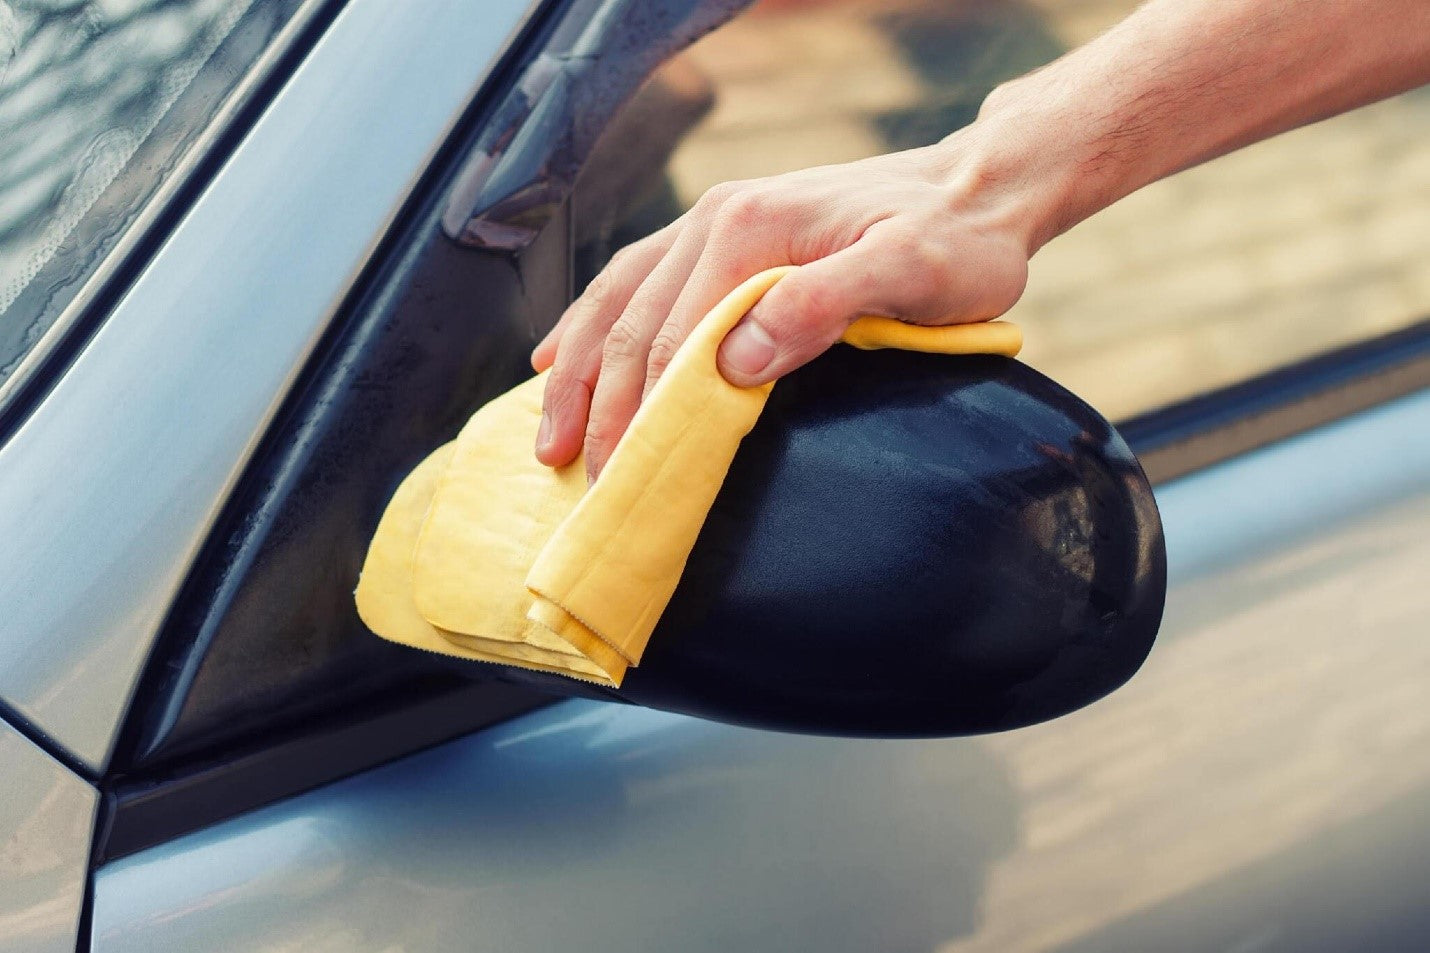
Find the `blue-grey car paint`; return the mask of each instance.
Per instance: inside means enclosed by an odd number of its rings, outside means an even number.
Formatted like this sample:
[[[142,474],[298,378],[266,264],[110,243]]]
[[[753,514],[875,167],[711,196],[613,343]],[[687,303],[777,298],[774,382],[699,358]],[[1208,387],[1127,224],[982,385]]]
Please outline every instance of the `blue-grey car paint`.
[[[0,451],[0,604],[7,608],[0,634],[0,697],[92,771],[104,768],[130,694],[165,612],[206,531],[295,374],[399,204],[532,7],[531,0],[427,0],[421,3],[352,0],[49,395]]]
[[[1166,485],[1159,492],[1173,577],[1164,632],[1149,664],[1126,688],[1079,714],[1002,736],[933,742],[850,741],[765,734],[607,704],[569,702],[136,855],[98,871],[94,907],[94,953],[335,951],[626,950],[1208,950],[1426,949],[1430,936],[1423,886],[1430,874],[1430,838],[1422,809],[1430,782],[1430,717],[1423,703],[1430,663],[1424,632],[1430,596],[1430,440],[1430,392],[1423,392]]]
[[[88,869],[88,853],[97,798],[95,790],[14,729],[0,721],[0,953],[72,953],[75,947],[83,893]]]

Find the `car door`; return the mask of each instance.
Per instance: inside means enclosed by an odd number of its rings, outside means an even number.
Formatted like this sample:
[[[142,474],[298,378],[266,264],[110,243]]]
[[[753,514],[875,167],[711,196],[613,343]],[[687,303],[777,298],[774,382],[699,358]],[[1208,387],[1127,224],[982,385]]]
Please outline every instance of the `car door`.
[[[61,687],[96,704],[23,707],[102,792],[83,942],[95,950],[474,949],[803,949],[1413,948],[1428,929],[1415,887],[1430,856],[1416,823],[1427,765],[1413,699],[1426,682],[1419,632],[1430,472],[1424,444],[1405,441],[1427,421],[1426,329],[1418,326],[1124,423],[1159,484],[1173,580],[1161,645],[1134,683],[1088,711],[1006,736],[938,742],[857,741],[772,735],[595,701],[567,701],[384,645],[360,630],[349,597],[366,538],[397,478],[479,404],[525,375],[525,349],[615,247],[677,211],[702,161],[717,175],[741,174],[731,162],[681,156],[690,137],[729,138],[704,120],[721,92],[675,63],[607,124],[607,140],[648,151],[568,149],[561,163],[514,162],[515,185],[474,217],[493,158],[549,155],[526,122],[554,102],[551,64],[589,38],[604,4],[394,7],[352,0],[332,20],[88,344],[1,451],[12,461],[45,461],[54,524],[76,507],[110,536],[62,534],[15,583],[37,590],[61,569],[89,583],[76,600],[20,617],[33,637],[60,629],[98,634],[53,667],[77,673]],[[1052,34],[1019,6],[1005,19],[960,21],[965,50],[996,50],[1009,70],[1056,51]],[[809,49],[858,54],[847,25],[827,11],[798,9],[752,23],[773,42],[814,29]],[[706,26],[697,5],[663,4],[670,18],[624,58],[588,48],[592,61],[654,63]],[[922,110],[890,109],[873,128],[909,131],[967,118],[975,82]],[[100,422],[70,434],[61,425],[122,392],[130,406],[106,444]],[[999,45],[1008,22],[1033,48]],[[91,499],[83,490],[103,475],[116,489]],[[730,41],[721,29],[698,55]]]

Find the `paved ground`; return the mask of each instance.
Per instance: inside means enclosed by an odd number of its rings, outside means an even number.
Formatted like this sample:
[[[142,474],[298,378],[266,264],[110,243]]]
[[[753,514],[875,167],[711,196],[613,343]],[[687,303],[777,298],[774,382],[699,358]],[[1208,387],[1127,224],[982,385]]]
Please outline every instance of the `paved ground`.
[[[1035,258],[1028,294],[1010,315],[1029,331],[1025,359],[1068,385],[1116,419],[1321,351],[1430,316],[1430,90],[1424,90],[1276,139],[1148,188],[1052,243]],[[697,45],[688,58],[715,84],[715,107],[679,148],[670,167],[679,198],[688,203],[714,182],[853,158],[931,141],[971,118],[988,87],[1092,36],[1132,7],[1126,0],[1037,0],[1033,3],[896,0],[885,2],[768,1]]]

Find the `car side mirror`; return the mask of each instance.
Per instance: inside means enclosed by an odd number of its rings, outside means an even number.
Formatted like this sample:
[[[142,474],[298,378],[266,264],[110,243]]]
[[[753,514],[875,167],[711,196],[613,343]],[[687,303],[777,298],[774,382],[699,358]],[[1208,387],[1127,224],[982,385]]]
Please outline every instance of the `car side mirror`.
[[[1002,356],[951,357],[900,351],[860,352],[841,346],[779,382],[763,415],[741,447],[640,666],[612,694],[627,702],[741,725],[818,734],[915,737],[994,732],[1043,721],[1083,707],[1126,682],[1148,655],[1160,621],[1165,593],[1165,554],[1158,510],[1141,466],[1113,427],[1087,404],[1028,366]],[[523,673],[517,677],[576,694],[584,690],[566,679]]]

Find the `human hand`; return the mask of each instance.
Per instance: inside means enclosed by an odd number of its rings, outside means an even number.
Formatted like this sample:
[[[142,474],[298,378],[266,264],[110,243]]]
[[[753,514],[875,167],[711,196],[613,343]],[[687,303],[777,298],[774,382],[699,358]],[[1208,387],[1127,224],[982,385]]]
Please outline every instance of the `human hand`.
[[[536,455],[554,467],[574,461],[584,445],[589,476],[599,473],[642,400],[696,322],[743,279],[772,266],[804,265],[775,286],[724,340],[718,369],[733,385],[750,386],[771,381],[810,360],[835,342],[851,320],[865,313],[939,325],[999,316],[1022,295],[1030,255],[1052,237],[1148,183],[1251,142],[1430,81],[1430,31],[1411,28],[1427,19],[1425,0],[1376,0],[1374,12],[1336,0],[1310,0],[1296,5],[1178,0],[1149,0],[1118,26],[1051,64],[993,90],[973,124],[928,148],[715,187],[674,224],[618,253],[533,352],[536,370],[550,369]]]
[[[1004,313],[1024,292],[1028,258],[1044,237],[1044,219],[1025,178],[1001,174],[982,157],[972,128],[933,147],[713,187],[680,220],[619,252],[536,348],[531,361],[538,371],[551,367],[535,454],[547,466],[566,465],[584,449],[588,477],[594,481],[644,398],[699,319],[738,283],[761,270],[789,263],[804,266],[777,284],[727,336],[718,354],[719,371],[736,386],[752,386],[773,380],[801,366],[834,344],[851,321],[862,315],[880,315],[920,324],[946,324],[990,319]]]

